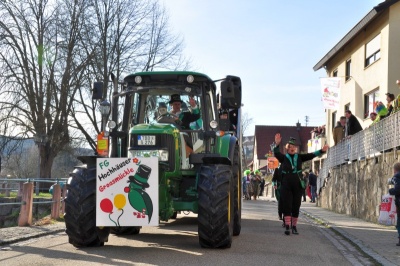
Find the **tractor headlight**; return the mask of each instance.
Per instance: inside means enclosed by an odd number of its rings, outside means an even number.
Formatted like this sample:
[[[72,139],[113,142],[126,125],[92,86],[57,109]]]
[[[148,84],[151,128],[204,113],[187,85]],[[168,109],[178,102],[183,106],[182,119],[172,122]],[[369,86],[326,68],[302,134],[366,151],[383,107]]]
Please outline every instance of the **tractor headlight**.
[[[132,158],[135,157],[158,157],[159,161],[168,161],[168,155],[169,155],[167,150],[131,150],[129,151],[131,159]]]
[[[212,120],[210,123],[210,127],[213,129],[216,129],[218,126],[218,122],[216,120]]]
[[[116,126],[116,122],[111,120],[111,121],[108,122],[108,126],[110,129],[114,129]]]
[[[135,78],[135,82],[136,84],[140,84],[142,81],[142,77],[140,76],[136,76]]]
[[[194,76],[190,75],[188,75],[187,78],[187,82],[189,83],[193,83],[194,79]]]

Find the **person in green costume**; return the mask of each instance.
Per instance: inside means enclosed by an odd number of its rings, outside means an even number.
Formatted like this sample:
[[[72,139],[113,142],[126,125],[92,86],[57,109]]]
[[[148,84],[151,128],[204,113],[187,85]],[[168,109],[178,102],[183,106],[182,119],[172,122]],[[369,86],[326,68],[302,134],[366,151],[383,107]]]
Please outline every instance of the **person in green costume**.
[[[290,236],[290,225],[292,225],[292,234],[298,234],[297,228],[297,224],[301,202],[302,193],[303,189],[301,184],[302,178],[302,162],[308,161],[318,156],[327,151],[329,147],[328,145],[324,145],[322,149],[312,153],[302,154],[297,154],[297,145],[295,139],[291,138],[285,146],[287,153],[285,154],[281,154],[279,146],[281,142],[281,137],[278,132],[275,136],[275,143],[276,145],[273,150],[275,156],[281,164],[282,174],[282,183],[280,193],[282,204],[282,209],[284,217],[285,227],[285,234]]]

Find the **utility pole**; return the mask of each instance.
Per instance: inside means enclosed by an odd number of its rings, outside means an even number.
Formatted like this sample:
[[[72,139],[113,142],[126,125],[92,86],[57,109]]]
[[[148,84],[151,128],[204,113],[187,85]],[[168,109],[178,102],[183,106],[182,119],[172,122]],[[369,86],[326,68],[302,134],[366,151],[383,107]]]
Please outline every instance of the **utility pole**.
[[[309,116],[305,116],[305,122],[306,126],[308,126],[309,118]]]

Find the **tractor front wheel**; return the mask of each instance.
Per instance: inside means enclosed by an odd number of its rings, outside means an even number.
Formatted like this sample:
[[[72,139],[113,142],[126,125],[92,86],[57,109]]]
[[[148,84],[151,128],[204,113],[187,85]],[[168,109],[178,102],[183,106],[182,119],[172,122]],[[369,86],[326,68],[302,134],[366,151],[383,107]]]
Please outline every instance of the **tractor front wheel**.
[[[203,165],[200,171],[200,175],[198,185],[198,231],[200,246],[207,248],[227,248],[231,247],[233,231],[233,205],[232,172],[231,167],[227,165]]]
[[[96,226],[96,170],[95,166],[89,167],[87,165],[83,165],[75,168],[75,169],[70,175],[67,185],[67,196],[65,199],[65,213],[64,217],[66,226],[66,233],[69,239],[69,243],[76,247],[81,247],[102,246],[108,241],[108,237],[111,229],[106,227],[101,228]]]

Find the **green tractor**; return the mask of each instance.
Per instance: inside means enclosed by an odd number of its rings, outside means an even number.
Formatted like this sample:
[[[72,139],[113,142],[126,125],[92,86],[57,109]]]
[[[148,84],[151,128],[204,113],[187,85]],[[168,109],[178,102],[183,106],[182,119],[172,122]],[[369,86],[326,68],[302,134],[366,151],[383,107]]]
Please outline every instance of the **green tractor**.
[[[96,199],[96,182],[99,182],[98,159],[158,157],[158,163],[158,202],[156,211],[161,222],[176,218],[177,213],[190,211],[198,215],[198,236],[201,247],[212,248],[230,248],[232,241],[232,237],[241,234],[241,213],[242,191],[241,179],[242,167],[241,95],[241,81],[239,77],[229,76],[215,82],[202,73],[185,72],[142,72],[129,75],[122,82],[118,82],[116,77],[112,76],[114,86],[111,107],[112,115],[107,127],[103,126],[103,147],[109,147],[105,154],[100,152],[95,156],[78,157],[84,164],[76,167],[69,177],[65,212],[66,231],[70,243],[76,247],[103,246],[108,240],[110,232],[118,234],[138,234],[141,227],[134,225],[99,226],[96,215],[100,203]],[[95,82],[93,89],[93,99],[103,100],[104,89],[101,82]],[[180,103],[181,111],[174,114],[174,100]],[[215,85],[220,80],[220,89]],[[187,120],[184,116],[192,118]]]

